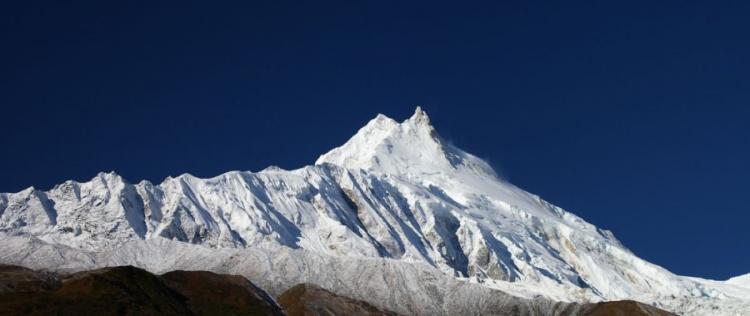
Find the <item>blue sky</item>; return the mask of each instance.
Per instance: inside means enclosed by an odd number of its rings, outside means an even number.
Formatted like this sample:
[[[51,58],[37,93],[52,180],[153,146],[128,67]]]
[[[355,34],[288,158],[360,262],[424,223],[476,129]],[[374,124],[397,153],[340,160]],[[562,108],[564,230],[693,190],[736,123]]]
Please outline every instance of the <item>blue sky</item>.
[[[252,2],[235,3],[179,2],[157,6],[150,2],[118,4],[97,2],[1,4],[0,11],[0,123],[0,192],[15,192],[32,185],[45,190],[66,179],[87,180],[100,171],[114,170],[133,182],[187,173],[207,177],[231,170],[260,170],[269,165],[294,168],[313,163],[317,156],[344,142],[379,112],[402,121],[420,104],[428,112],[441,135],[466,150],[490,161],[506,179],[612,232],[636,253],[677,273],[720,279],[750,272],[748,188],[750,152],[750,79],[749,5],[745,2],[688,2],[580,4],[522,1],[460,3],[414,2]]]

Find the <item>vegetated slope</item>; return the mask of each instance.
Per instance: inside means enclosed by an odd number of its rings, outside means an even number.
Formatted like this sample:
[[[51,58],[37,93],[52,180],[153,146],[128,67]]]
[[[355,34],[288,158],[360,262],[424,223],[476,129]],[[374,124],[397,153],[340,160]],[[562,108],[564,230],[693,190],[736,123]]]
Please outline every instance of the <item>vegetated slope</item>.
[[[44,271],[38,271],[18,266],[0,265],[0,294],[12,292],[34,292],[49,291],[60,287],[60,281],[56,273]]]
[[[281,310],[270,296],[263,290],[259,288],[242,276],[217,274],[205,271],[173,271],[161,275],[161,279],[169,286],[188,299],[187,304],[190,310],[199,315],[276,315],[281,314]]]
[[[78,271],[110,266],[134,265],[159,274],[175,270],[207,270],[219,273],[242,275],[254,281],[273,296],[278,296],[288,289],[300,283],[313,283],[339,295],[367,302],[384,310],[391,310],[400,314],[413,315],[501,314],[508,310],[518,310],[524,315],[559,315],[561,311],[578,308],[575,304],[561,303],[544,298],[528,299],[518,298],[497,290],[453,278],[422,263],[409,263],[399,260],[333,256],[301,249],[293,249],[269,243],[252,247],[233,249],[214,249],[182,242],[159,239],[133,241],[111,251],[93,252],[48,243],[31,236],[10,236],[0,234],[0,261],[33,268],[46,268],[58,271]]]
[[[447,143],[439,137],[425,112],[418,108],[414,115],[401,124],[381,114],[363,127],[345,144],[321,156],[314,165],[291,171],[271,168],[258,172],[229,172],[208,180],[186,175],[166,179],[158,185],[145,181],[133,185],[115,173],[101,174],[87,182],[68,181],[48,191],[32,188],[16,193],[0,195],[0,231],[13,235],[33,236],[46,243],[69,246],[79,250],[107,253],[136,240],[170,239],[214,248],[218,252],[269,243],[289,249],[300,249],[333,257],[386,258],[410,264],[424,264],[447,275],[528,298],[540,296],[556,300],[579,302],[632,299],[659,306],[683,314],[710,314],[717,313],[750,312],[750,289],[729,283],[677,276],[634,255],[609,232],[598,228],[534,195],[499,179],[485,162]]]
[[[392,312],[381,310],[367,303],[340,296],[313,284],[299,284],[287,290],[278,297],[278,302],[289,316],[328,315],[398,315]],[[613,301],[587,304],[583,304],[567,311],[570,315],[595,316],[669,316],[674,314],[645,304],[633,301]],[[504,315],[523,315],[522,310],[511,308],[500,313]],[[567,312],[561,311],[561,315]]]
[[[146,271],[130,266],[123,266],[80,272],[50,281],[48,277],[34,279],[35,286],[15,287],[11,290],[0,293],[0,315],[283,315],[280,308],[262,291],[256,288],[242,277],[218,275],[207,272],[175,272],[162,277],[156,276]],[[34,274],[48,276],[50,273],[31,271],[18,267],[4,266],[2,270],[18,272],[13,274],[0,274],[0,284],[29,284],[25,276]]]
[[[104,266],[136,265],[158,273],[174,270],[208,270],[231,274],[239,274],[253,280],[272,295],[279,296],[299,283],[313,283],[330,292],[348,299],[366,302],[383,311],[391,311],[407,315],[585,315],[594,307],[590,304],[583,304],[558,302],[540,297],[529,299],[514,297],[503,292],[465,281],[457,280],[423,264],[410,264],[395,260],[376,258],[346,258],[314,253],[301,249],[291,249],[271,244],[262,247],[216,250],[197,245],[160,239],[131,242],[115,250],[98,254],[46,243],[30,237],[1,236],[6,243],[0,243],[0,262],[12,257],[16,264],[34,267],[52,267],[59,271],[84,270]],[[26,253],[22,259],[18,253]]]
[[[388,315],[399,315],[395,313],[381,310],[365,302],[337,295],[316,285],[310,284],[299,284],[287,290],[278,297],[278,302],[289,316],[328,315],[367,315],[371,316]]]
[[[624,301],[617,301],[603,302],[588,304],[585,315],[596,316],[629,316],[633,315],[654,316],[669,316],[674,314],[668,312],[639,302],[626,300]]]
[[[110,267],[61,275],[45,271],[38,271],[16,266],[0,266],[0,288],[4,289],[0,294],[0,315],[96,314],[102,315],[281,315],[282,311],[268,294],[241,276],[216,274],[204,271],[173,271],[157,276],[132,266]],[[286,315],[399,315],[393,312],[378,308],[366,302],[339,295],[313,284],[299,284],[286,290],[278,296],[278,301]],[[554,314],[567,315],[642,315],[672,315],[664,311],[632,301],[590,304],[558,304]],[[509,305],[503,309],[485,310],[476,314],[497,315],[548,315],[540,310],[529,309],[519,305]]]

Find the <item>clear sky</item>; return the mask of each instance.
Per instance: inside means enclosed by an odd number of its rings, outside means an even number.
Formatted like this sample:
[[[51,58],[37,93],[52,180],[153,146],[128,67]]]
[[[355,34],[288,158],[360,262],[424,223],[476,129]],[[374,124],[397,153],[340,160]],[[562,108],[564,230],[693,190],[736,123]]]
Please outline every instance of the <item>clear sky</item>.
[[[750,272],[750,166],[750,35],[750,5],[747,1],[661,2],[606,1],[601,4],[540,1],[451,2],[373,1],[236,2],[180,1],[156,7],[152,2],[6,1],[0,7],[0,192],[15,192],[29,186],[46,189],[67,179],[88,180],[98,172],[114,170],[133,182],[143,179],[159,182],[167,176],[188,173],[207,178],[230,170],[260,170],[271,164],[290,169],[313,163],[319,155],[344,142],[379,112],[402,121],[420,104],[429,113],[439,133],[463,149],[489,160],[508,180],[614,233],[635,253],[677,273],[719,279]]]

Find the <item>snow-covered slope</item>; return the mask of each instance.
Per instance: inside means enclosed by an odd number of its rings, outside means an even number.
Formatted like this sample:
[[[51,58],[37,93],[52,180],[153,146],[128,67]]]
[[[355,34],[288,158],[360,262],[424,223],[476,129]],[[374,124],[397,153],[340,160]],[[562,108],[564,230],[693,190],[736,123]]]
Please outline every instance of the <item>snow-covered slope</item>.
[[[750,273],[743,275],[732,278],[726,281],[727,283],[738,286],[745,287],[750,289]]]
[[[596,228],[582,219],[498,178],[485,162],[442,141],[425,112],[418,108],[412,117],[401,123],[379,114],[344,145],[321,156],[314,165],[291,171],[271,168],[255,173],[234,171],[209,179],[200,179],[186,174],[155,185],[145,181],[132,185],[114,173],[100,174],[87,183],[68,181],[46,192],[32,188],[13,194],[0,194],[0,231],[12,234],[30,235],[51,244],[60,244],[86,251],[112,251],[133,240],[170,239],[220,249],[251,248],[261,244],[270,244],[333,257],[389,258],[408,264],[424,264],[451,276],[528,298],[540,296],[563,301],[584,301],[634,299],[685,314],[750,313],[750,289],[728,283],[681,277],[637,257],[621,244],[610,232]]]
[[[544,298],[522,299],[476,284],[455,279],[425,265],[381,258],[331,256],[303,249],[294,249],[265,242],[246,248],[229,248],[213,249],[203,246],[157,238],[127,242],[113,250],[92,252],[44,242],[30,236],[9,236],[0,234],[4,241],[0,246],[0,262],[40,269],[52,269],[64,272],[87,270],[110,266],[134,265],[158,274],[176,270],[207,270],[219,273],[243,275],[275,297],[292,286],[305,282],[316,284],[337,294],[369,302],[381,308],[388,308],[404,315],[501,315],[516,309],[519,315],[575,315],[587,307],[576,304],[555,302]]]

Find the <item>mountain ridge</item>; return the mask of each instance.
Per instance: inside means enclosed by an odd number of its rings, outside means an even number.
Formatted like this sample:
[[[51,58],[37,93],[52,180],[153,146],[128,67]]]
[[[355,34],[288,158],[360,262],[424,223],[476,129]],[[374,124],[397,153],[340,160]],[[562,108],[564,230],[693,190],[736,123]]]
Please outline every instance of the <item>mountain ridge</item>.
[[[300,248],[328,255],[382,258],[426,264],[448,275],[527,298],[541,296],[564,301],[589,301],[632,299],[653,303],[665,300],[675,300],[674,308],[684,308],[677,298],[696,298],[720,301],[745,295],[742,288],[729,283],[677,276],[636,256],[616,239],[612,233],[589,224],[579,217],[500,179],[484,161],[442,141],[422,108],[417,108],[413,116],[401,123],[379,114],[344,144],[321,156],[314,165],[288,171],[277,168],[267,168],[259,172],[232,171],[205,180],[188,174],[167,178],[157,186],[145,180],[133,185],[115,173],[101,173],[86,183],[67,181],[46,192],[30,188],[14,194],[0,194],[0,232],[34,236],[45,242],[66,245],[87,251],[106,251],[115,249],[130,241],[164,238],[220,249],[242,248],[270,242],[291,249]]]

